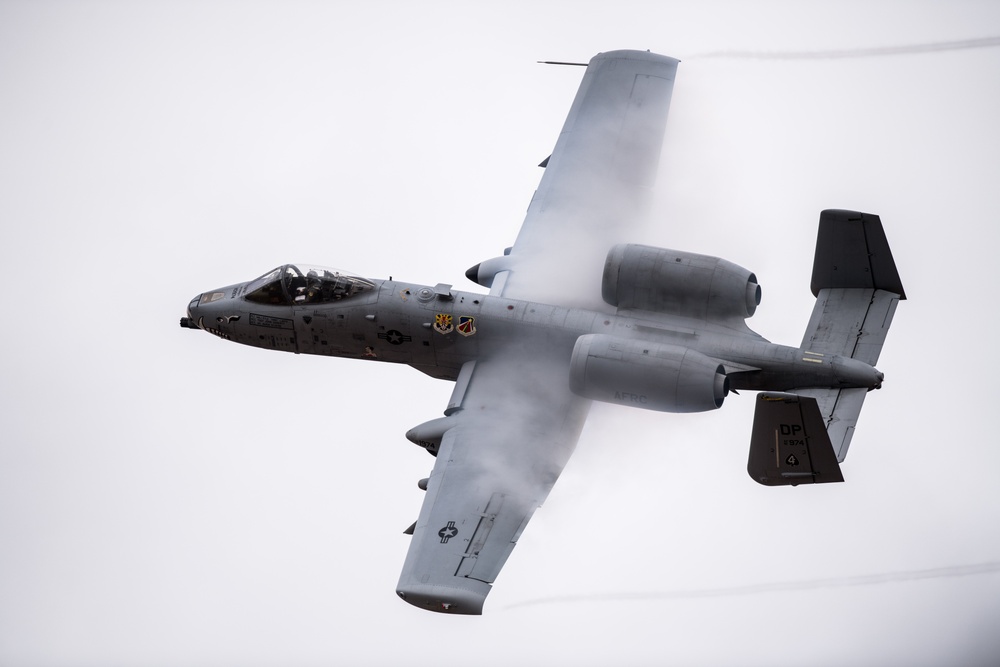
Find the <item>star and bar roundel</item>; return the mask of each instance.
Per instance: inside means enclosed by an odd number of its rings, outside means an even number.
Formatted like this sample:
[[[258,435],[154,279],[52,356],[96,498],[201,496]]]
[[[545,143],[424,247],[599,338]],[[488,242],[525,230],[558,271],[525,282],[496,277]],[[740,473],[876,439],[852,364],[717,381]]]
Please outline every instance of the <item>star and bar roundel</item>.
[[[455,521],[448,521],[446,526],[441,528],[438,532],[438,537],[439,535],[442,544],[447,544],[450,539],[456,537],[459,532],[455,525]]]
[[[412,337],[394,329],[384,332],[377,333],[378,338],[386,341],[393,345],[399,345],[412,341]]]

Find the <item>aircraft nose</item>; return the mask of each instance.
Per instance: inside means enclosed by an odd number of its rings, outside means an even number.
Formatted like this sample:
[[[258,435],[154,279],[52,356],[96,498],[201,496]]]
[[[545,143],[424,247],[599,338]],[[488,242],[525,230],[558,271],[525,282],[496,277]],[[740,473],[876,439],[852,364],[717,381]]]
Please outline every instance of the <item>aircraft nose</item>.
[[[187,308],[187,316],[180,319],[180,326],[183,328],[200,329],[199,322],[200,316],[198,312],[198,305],[202,296],[199,294],[190,301]]]

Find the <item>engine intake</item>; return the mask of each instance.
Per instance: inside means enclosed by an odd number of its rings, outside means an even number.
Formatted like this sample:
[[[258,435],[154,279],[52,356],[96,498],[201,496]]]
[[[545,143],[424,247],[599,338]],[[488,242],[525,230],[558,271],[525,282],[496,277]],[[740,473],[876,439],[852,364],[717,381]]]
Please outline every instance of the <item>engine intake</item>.
[[[753,315],[761,300],[761,290],[754,273],[724,259],[687,252],[634,244],[619,244],[608,253],[603,276],[602,295],[605,302],[622,309],[639,309],[706,320],[713,319],[747,318]]]
[[[570,388],[577,395],[595,400],[664,412],[685,413],[706,411],[720,408],[729,390],[729,384],[722,365],[699,352],[679,346],[624,339],[601,334],[587,334],[578,339],[573,351],[570,372]]]
[[[468,279],[482,286],[491,288],[497,274],[512,269],[512,262],[509,253],[510,247],[505,252],[504,256],[491,258],[480,263],[468,269],[465,274]]]

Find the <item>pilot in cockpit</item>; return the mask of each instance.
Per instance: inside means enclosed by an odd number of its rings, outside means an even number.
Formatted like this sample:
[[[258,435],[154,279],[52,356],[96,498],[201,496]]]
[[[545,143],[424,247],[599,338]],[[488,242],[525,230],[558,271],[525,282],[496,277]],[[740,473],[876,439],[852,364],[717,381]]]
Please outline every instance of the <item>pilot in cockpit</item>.
[[[323,281],[318,271],[314,269],[310,269],[307,274],[306,278],[305,299],[306,302],[322,301],[322,293]]]
[[[288,290],[291,295],[295,303],[300,303],[306,300],[307,281],[300,273],[296,272],[293,276],[288,279]]]

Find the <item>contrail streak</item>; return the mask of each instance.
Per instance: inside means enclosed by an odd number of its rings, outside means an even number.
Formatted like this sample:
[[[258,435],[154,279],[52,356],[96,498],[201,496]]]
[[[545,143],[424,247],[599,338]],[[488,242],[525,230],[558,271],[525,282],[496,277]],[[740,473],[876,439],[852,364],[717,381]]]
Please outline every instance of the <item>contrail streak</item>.
[[[720,51],[698,54],[689,57],[686,59],[701,58],[766,59],[794,60],[856,58],[937,52],[962,50],[1000,46],[1000,35],[973,39],[882,47],[817,51],[789,51],[785,52],[751,51]]]
[[[672,600],[751,595],[767,593],[875,585],[889,583],[968,576],[1000,572],[1000,561],[979,564],[845,577],[836,577],[790,582],[778,582],[719,588],[668,591],[631,592],[558,596],[533,599],[508,605],[506,609],[547,604],[587,602],[638,601]]]

